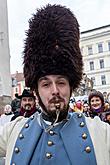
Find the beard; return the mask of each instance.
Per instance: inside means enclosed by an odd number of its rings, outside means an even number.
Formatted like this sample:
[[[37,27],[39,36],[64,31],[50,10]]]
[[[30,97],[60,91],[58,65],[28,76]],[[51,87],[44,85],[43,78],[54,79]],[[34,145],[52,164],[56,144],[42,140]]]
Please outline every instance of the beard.
[[[42,114],[43,118],[44,118],[49,121],[54,122],[56,119],[58,114],[58,121],[56,122],[59,122],[65,119],[66,119],[68,112],[69,106],[69,102],[67,106],[65,103],[65,100],[59,96],[54,96],[50,101],[49,99],[48,107],[46,108],[41,99],[39,95],[38,94],[39,102],[39,103],[42,109]]]

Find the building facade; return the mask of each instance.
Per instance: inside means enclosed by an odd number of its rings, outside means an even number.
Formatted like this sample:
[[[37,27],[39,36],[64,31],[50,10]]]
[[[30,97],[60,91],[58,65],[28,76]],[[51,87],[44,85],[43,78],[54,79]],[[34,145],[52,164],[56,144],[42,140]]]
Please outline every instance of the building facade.
[[[18,95],[21,95],[25,87],[25,81],[23,73],[18,73],[18,72],[17,70],[15,74],[11,74],[12,82],[12,99],[16,98],[15,97],[15,94],[18,93]]]
[[[9,99],[11,96],[11,83],[10,66],[10,57],[9,44],[8,27],[8,19],[7,4],[7,0],[0,0],[0,105],[4,102],[5,105],[8,101],[9,103]]]
[[[93,81],[93,89],[95,89],[101,91],[102,93],[105,92],[109,93],[110,91],[110,25],[106,25],[108,26],[104,26],[86,31],[82,32],[81,33],[80,45],[84,63],[84,73],[86,73],[89,78]]]

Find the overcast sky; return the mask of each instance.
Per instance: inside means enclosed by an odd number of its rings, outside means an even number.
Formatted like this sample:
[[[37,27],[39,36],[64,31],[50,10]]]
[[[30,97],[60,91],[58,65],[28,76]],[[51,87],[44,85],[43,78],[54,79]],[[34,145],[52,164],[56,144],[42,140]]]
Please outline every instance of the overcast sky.
[[[7,0],[8,2],[8,13],[9,33],[9,43],[10,47],[11,63],[11,73],[15,73],[16,71],[21,72],[22,72],[22,53],[24,44],[23,42],[25,38],[25,32],[28,28],[28,19],[32,17],[32,13],[35,13],[37,7],[38,8],[44,6],[44,5],[49,3],[52,4],[59,4],[64,5],[71,9],[71,11],[73,11],[77,18],[80,25],[80,30],[83,31],[87,30],[106,25],[110,24],[110,0],[57,0],[21,0],[23,1],[17,0]]]

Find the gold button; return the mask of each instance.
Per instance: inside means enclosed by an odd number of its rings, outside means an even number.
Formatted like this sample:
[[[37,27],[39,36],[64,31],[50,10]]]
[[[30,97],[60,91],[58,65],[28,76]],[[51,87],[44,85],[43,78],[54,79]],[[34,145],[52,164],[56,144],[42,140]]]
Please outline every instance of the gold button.
[[[50,129],[49,133],[52,137],[54,134],[55,133],[51,130]]]
[[[88,154],[89,153],[91,152],[91,149],[88,145],[85,150]]]
[[[81,112],[79,115],[78,113],[78,118],[81,118],[82,116]]]
[[[31,118],[32,121],[34,119],[34,115],[32,115]]]
[[[52,155],[51,153],[46,153],[46,158],[49,159],[53,156]]]
[[[25,128],[28,128],[29,126],[29,124],[27,122],[25,125]]]
[[[20,133],[19,136],[20,139],[23,139],[24,137],[22,133]]]
[[[80,125],[80,127],[84,127],[85,123],[83,122],[81,122]]]
[[[83,133],[82,136],[83,139],[86,139],[87,138],[87,134],[85,133]]]
[[[19,153],[19,151],[20,151],[18,147],[15,147],[14,151],[16,152],[14,153]]]
[[[48,141],[48,146],[52,146],[54,143],[52,141]]]

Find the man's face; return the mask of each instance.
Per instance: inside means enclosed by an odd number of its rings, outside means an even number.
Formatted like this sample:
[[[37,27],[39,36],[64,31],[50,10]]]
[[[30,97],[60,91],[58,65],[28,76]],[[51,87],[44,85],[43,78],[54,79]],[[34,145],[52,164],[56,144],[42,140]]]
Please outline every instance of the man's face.
[[[59,107],[59,111],[61,112],[65,112],[66,108],[67,109],[70,97],[70,87],[69,82],[67,78],[61,75],[49,75],[44,77],[43,77],[39,79],[38,84],[38,92],[42,102],[43,103],[45,107],[47,112],[45,113],[50,114],[51,114],[55,115],[56,113],[56,109],[57,109],[56,107],[58,103]]]
[[[7,114],[11,112],[12,110],[10,105],[6,105],[4,109],[4,113]]]
[[[90,102],[91,106],[91,108],[96,109],[100,108],[102,106],[102,102],[100,98],[101,97],[97,97],[96,96],[92,97]]]
[[[33,108],[35,104],[35,101],[33,97],[22,97],[21,102],[21,107],[23,107],[23,109],[27,110],[31,110],[31,108]]]
[[[86,103],[84,103],[83,106],[83,111],[86,112],[89,110],[89,105]]]
[[[109,121],[110,124],[110,115],[109,113],[106,117],[106,120]]]

